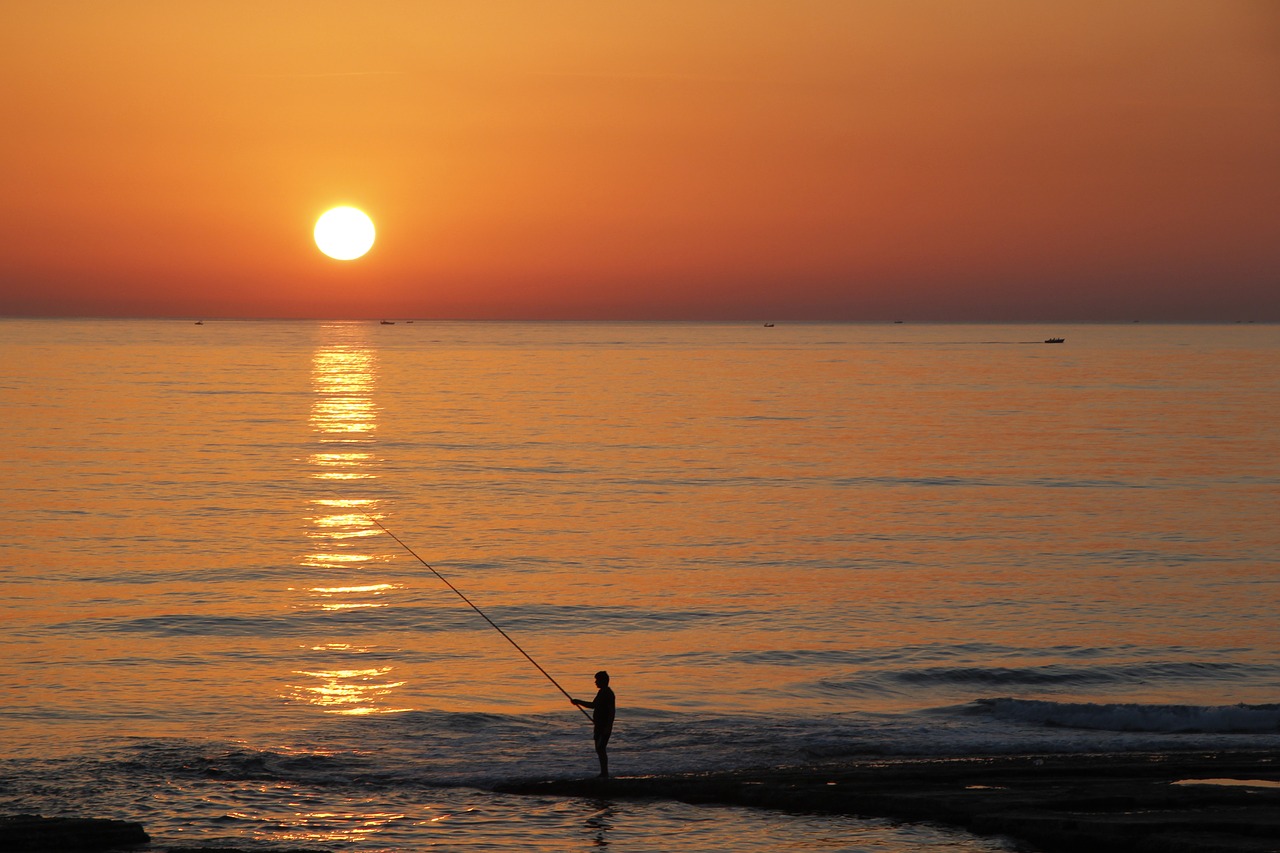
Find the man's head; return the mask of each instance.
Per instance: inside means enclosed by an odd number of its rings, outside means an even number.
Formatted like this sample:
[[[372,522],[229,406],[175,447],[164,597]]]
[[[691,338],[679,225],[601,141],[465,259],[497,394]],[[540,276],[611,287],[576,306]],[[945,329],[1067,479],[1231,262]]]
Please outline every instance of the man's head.
[[[595,682],[597,687],[604,687],[608,685],[610,679],[609,674],[605,671],[601,670],[595,674]]]

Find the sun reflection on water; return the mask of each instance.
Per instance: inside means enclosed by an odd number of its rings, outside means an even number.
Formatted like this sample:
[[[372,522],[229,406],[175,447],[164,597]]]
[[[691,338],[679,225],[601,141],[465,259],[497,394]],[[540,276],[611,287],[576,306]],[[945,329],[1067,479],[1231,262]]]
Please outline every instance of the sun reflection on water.
[[[395,806],[373,796],[334,796],[288,782],[277,782],[265,784],[246,784],[240,788],[238,802],[240,807],[226,807],[224,820],[233,822],[245,828],[247,834],[270,848],[283,844],[304,845],[349,846],[355,849],[367,849],[371,839],[411,827],[427,825],[453,816],[453,812],[436,805],[415,803],[412,810],[395,810]],[[378,849],[397,849],[389,845],[379,845]]]
[[[377,376],[377,353],[363,343],[361,326],[333,325],[324,330],[342,340],[318,348],[313,356],[310,428],[317,447],[306,458],[312,477],[331,493],[311,499],[306,536],[313,544],[311,551],[300,556],[298,564],[308,570],[315,583],[294,590],[302,595],[298,607],[322,613],[372,613],[389,605],[387,598],[402,586],[369,575],[393,556],[386,550],[378,550],[380,531],[373,519],[381,517],[379,499],[344,495],[340,492],[378,479],[376,441],[378,407],[373,399]],[[402,710],[391,705],[391,695],[405,683],[392,677],[394,666],[385,664],[381,649],[327,638],[306,647],[322,662],[292,674],[300,681],[291,686],[290,699],[319,707],[328,713],[363,715]],[[375,667],[360,660],[371,656],[380,661]]]
[[[366,592],[373,593],[380,593],[384,591],[400,588],[398,585],[383,583],[361,586],[333,587],[313,587],[310,591],[323,594],[356,593]]]
[[[345,669],[298,671],[298,675],[307,676],[318,680],[319,684],[298,688],[307,694],[310,702],[323,708],[346,714],[369,714],[387,712],[383,702],[395,689],[404,685],[404,681],[389,681],[385,680],[394,667],[388,666],[361,669]]]

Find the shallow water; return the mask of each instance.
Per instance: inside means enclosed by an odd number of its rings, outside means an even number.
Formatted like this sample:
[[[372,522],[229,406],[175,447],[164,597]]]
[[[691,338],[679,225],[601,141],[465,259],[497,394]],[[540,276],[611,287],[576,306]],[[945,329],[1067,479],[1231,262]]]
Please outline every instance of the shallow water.
[[[973,839],[877,824],[660,805],[530,802],[480,792],[491,781],[594,772],[586,721],[554,686],[419,561],[374,525],[375,517],[466,594],[572,694],[590,697],[592,672],[608,667],[621,705],[611,760],[619,774],[837,760],[865,755],[1280,745],[1280,643],[1276,630],[1280,432],[1275,428],[1280,330],[1271,326],[1011,326],[419,323],[323,323],[0,320],[0,399],[6,409],[0,588],[1,807],[130,817],[176,837],[337,841],[357,849],[422,849],[446,841],[546,850],[607,842],[637,849],[675,846],[684,832],[699,849],[984,849]]]

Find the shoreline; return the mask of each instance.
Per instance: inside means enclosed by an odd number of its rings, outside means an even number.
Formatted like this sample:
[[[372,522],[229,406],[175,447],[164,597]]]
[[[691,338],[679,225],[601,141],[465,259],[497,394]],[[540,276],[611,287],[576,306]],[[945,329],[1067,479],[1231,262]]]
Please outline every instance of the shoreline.
[[[1048,853],[1280,853],[1280,750],[1242,750],[1238,751],[1053,754],[866,759],[816,765],[627,777],[512,781],[487,787],[501,794],[594,800],[672,800],[700,806],[735,806],[797,813],[838,815],[946,825],[982,836],[1006,837],[1020,850]],[[147,853],[233,853],[235,847],[185,844],[181,847],[153,842],[139,823],[78,817],[45,818],[35,815],[0,815],[0,848],[8,853],[31,851],[137,851]],[[261,853],[326,853],[311,848],[255,848]]]
[[[818,766],[583,780],[533,781],[495,786],[494,791],[511,794],[602,799],[670,799],[696,805],[728,805],[784,811],[936,823],[964,829],[980,836],[1004,836],[1025,848],[1053,853],[1192,853],[1275,853],[1280,850],[1280,753],[1269,751],[1088,754],[876,759]]]

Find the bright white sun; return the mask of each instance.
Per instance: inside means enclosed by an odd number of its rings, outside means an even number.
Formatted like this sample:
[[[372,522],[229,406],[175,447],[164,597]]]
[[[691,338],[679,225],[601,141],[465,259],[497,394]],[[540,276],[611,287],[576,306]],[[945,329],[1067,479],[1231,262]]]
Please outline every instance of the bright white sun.
[[[372,220],[363,212],[353,207],[344,206],[331,209],[322,215],[315,224],[314,239],[319,249],[329,257],[339,260],[354,260],[366,254],[373,245],[375,238],[375,229]]]

